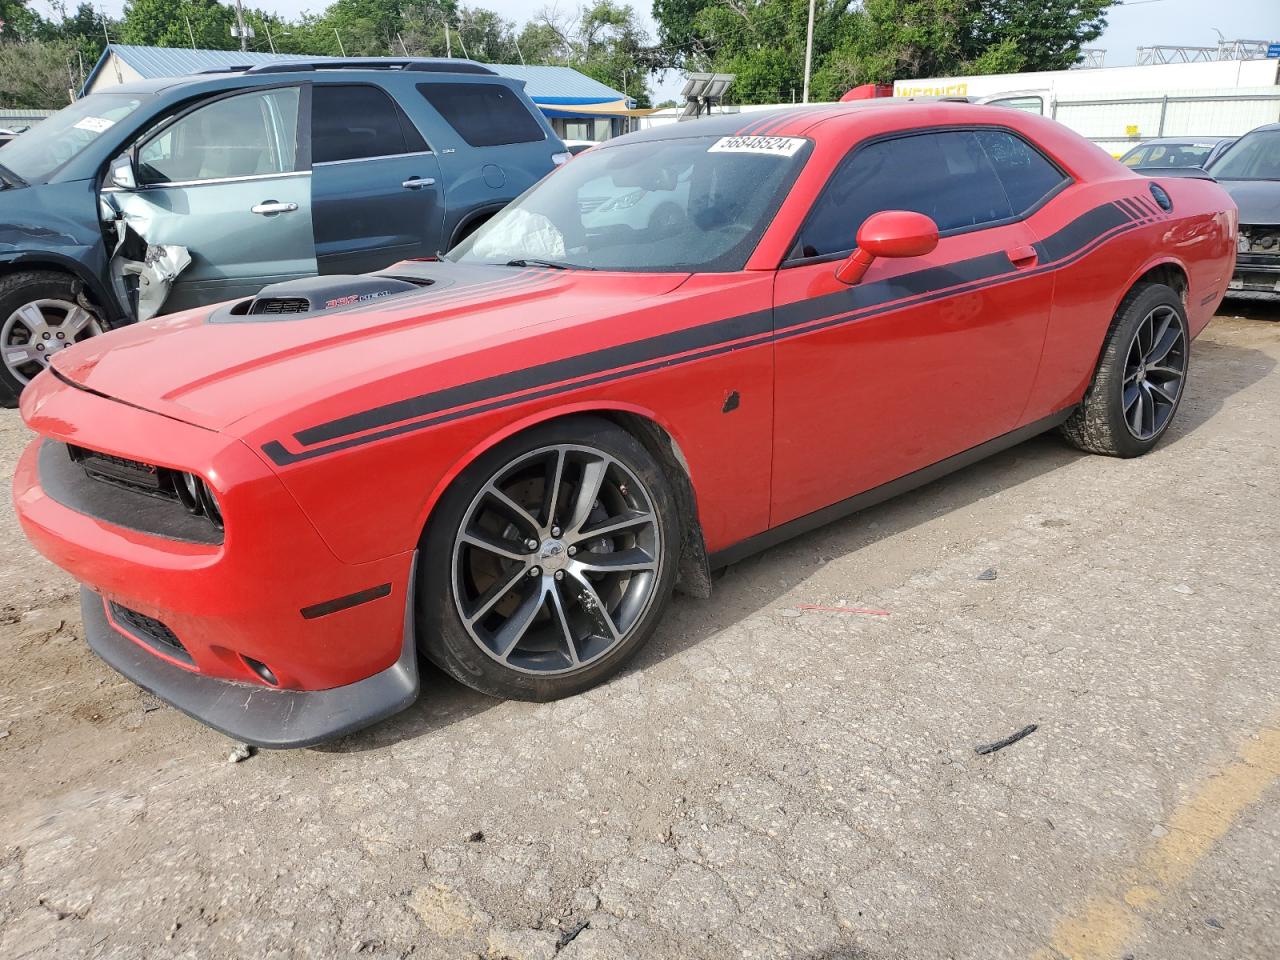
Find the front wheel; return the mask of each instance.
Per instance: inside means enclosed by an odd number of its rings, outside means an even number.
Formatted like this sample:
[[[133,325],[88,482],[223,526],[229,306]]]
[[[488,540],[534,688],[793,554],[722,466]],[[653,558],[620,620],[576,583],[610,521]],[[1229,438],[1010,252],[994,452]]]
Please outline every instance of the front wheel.
[[[50,271],[23,271],[0,278],[0,406],[13,407],[26,384],[48,365],[53,355],[75,343],[101,333],[103,328],[98,317],[79,303],[77,281],[67,275]]]
[[[1185,391],[1190,359],[1190,337],[1185,311],[1178,293],[1164,284],[1148,284],[1131,291],[1119,308],[1107,336],[1095,375],[1081,404],[1061,428],[1063,435],[1081,450],[1119,457],[1134,457],[1146,453],[1156,445],[1171,423]]]
[[[465,471],[441,501],[425,535],[419,609],[419,634],[425,654],[459,681],[498,697],[546,701],[578,693],[614,675],[651,635],[671,595],[681,537],[675,503],[661,466],[638,440],[611,422],[591,416],[542,425],[496,446]]]

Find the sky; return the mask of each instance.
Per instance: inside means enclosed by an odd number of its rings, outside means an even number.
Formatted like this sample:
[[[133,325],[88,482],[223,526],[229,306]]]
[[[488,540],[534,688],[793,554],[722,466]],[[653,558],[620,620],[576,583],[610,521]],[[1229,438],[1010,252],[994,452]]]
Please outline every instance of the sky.
[[[1219,29],[1227,39],[1247,39],[1280,41],[1280,0],[1129,0],[1109,13],[1109,28],[1092,46],[1106,49],[1105,66],[1122,66],[1134,63],[1137,47],[1163,44],[1209,46],[1216,44]],[[549,4],[549,0],[465,0],[471,4],[487,7],[518,23],[523,23]],[[246,0],[255,6],[293,17],[305,10],[320,11],[326,5],[322,0]],[[681,78],[673,71],[650,81],[657,101],[677,97],[682,84]],[[656,34],[647,0],[631,0],[640,12],[652,36]],[[109,12],[118,15],[124,0],[107,0],[103,4]],[[558,0],[559,9],[567,11],[579,5],[573,0]],[[48,13],[47,0],[34,0],[33,6]]]

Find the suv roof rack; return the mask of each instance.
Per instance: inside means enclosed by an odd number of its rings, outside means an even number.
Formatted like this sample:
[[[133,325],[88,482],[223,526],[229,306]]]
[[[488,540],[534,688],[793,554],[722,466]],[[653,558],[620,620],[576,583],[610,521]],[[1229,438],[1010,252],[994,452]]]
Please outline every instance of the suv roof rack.
[[[334,58],[310,60],[285,60],[246,67],[222,68],[205,72],[241,71],[255,75],[304,71],[355,69],[390,70],[437,73],[453,73],[497,75],[491,68],[472,60],[445,58]]]

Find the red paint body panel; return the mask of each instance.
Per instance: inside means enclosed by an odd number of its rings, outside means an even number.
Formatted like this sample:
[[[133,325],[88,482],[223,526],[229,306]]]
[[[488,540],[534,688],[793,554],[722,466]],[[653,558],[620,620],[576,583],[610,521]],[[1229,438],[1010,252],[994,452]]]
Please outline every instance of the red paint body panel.
[[[258,682],[239,655],[264,661],[287,687],[311,691],[349,684],[392,665],[399,653],[412,556],[435,502],[461,470],[492,445],[538,421],[586,410],[646,417],[667,432],[688,470],[706,548],[713,553],[1078,403],[1092,373],[1107,326],[1125,292],[1149,269],[1167,265],[1187,276],[1187,310],[1195,333],[1212,317],[1234,267],[1235,209],[1215,183],[1184,179],[1161,181],[1174,209],[1160,210],[1145,180],[1054,122],[1001,108],[943,103],[804,109],[743,119],[743,130],[813,140],[812,153],[741,272],[698,275],[560,271],[431,263],[396,268],[432,283],[420,292],[368,306],[260,323],[204,309],[117,331],[65,351],[23,396],[23,415],[41,437],[203,476],[217,493],[226,521],[225,543],[209,547],[132,532],[63,507],[41,489],[35,441],[20,463],[13,492],[25,532],[45,555],[105,596],[166,623],[189,648],[199,673],[249,683]],[[856,287],[838,282],[833,261],[783,266],[808,210],[841,159],[864,140],[901,130],[982,124],[1011,128],[1044,148],[1073,181],[1024,219],[944,238],[924,257],[876,260]],[[310,620],[300,610],[388,583],[391,595]]]

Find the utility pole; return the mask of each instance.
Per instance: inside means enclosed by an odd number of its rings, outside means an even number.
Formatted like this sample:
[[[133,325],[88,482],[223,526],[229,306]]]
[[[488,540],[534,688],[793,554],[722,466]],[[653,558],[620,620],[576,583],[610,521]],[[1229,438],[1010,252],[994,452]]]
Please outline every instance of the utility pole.
[[[807,35],[804,68],[803,97],[803,103],[809,103],[813,39],[815,12],[815,0],[809,0]]]
[[[240,42],[240,48],[242,52],[246,52],[248,48],[247,42],[248,36],[245,25],[241,0],[236,0],[236,11],[238,30],[238,34]]]
[[[450,26],[446,18],[444,21],[444,26],[446,41],[446,52],[447,58],[452,58],[451,42],[450,35]]]

